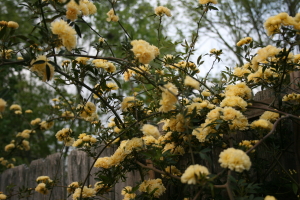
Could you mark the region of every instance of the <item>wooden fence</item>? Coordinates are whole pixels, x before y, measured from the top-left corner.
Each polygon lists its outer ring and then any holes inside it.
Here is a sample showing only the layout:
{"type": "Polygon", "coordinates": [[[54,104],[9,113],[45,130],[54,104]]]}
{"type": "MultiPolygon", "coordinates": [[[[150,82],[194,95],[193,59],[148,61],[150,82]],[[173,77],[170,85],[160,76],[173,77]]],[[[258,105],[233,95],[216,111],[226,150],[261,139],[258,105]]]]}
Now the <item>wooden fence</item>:
{"type": "MultiPolygon", "coordinates": [[[[33,160],[29,166],[21,165],[11,169],[9,169],[0,174],[0,191],[7,193],[6,187],[11,184],[14,185],[13,195],[18,193],[19,189],[24,186],[27,188],[34,188],[37,186],[36,179],[39,176],[48,175],[53,181],[56,177],[59,181],[58,186],[65,186],[75,181],[83,182],[87,176],[90,168],[93,162],[93,159],[87,156],[85,152],[76,150],[72,150],[67,158],[63,158],[60,153],[57,153],[50,155],[44,159],[33,160]]],[[[113,200],[120,200],[124,197],[121,193],[121,190],[126,186],[131,185],[135,185],[135,182],[140,181],[140,177],[138,173],[131,172],[127,174],[127,181],[117,183],[110,193],[104,197],[113,200]]],[[[67,191],[65,187],[55,187],[50,194],[44,195],[38,193],[34,191],[32,195],[24,199],[33,200],[61,200],[66,199],[71,200],[72,196],[68,197],[67,191]]],[[[107,148],[102,154],[102,156],[111,156],[116,149],[112,148],[107,148]]],[[[89,176],[86,185],[93,185],[98,181],[95,181],[93,176],[89,176]]],[[[16,200],[21,199],[17,194],[11,200],[16,200]]],[[[92,174],[99,169],[94,168],[91,174],[92,174]]]]}

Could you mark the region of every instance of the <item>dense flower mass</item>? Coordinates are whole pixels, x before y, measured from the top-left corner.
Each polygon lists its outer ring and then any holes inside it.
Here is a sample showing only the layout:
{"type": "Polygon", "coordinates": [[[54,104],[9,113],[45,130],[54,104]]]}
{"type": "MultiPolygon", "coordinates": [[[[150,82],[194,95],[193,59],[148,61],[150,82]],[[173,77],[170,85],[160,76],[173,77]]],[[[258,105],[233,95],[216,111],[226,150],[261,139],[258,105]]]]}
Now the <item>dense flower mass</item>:
{"type": "Polygon", "coordinates": [[[151,45],[147,42],[143,40],[134,40],[130,42],[132,43],[130,44],[134,47],[130,50],[132,50],[136,58],[140,63],[145,64],[149,64],[154,58],[160,54],[159,49],[155,46],[151,45]]]}
{"type": "Polygon", "coordinates": [[[63,20],[59,20],[51,23],[51,27],[52,33],[58,35],[58,36],[62,41],[63,46],[65,46],[68,51],[70,51],[76,47],[76,42],[77,44],[76,37],[76,32],[67,22],[63,20]]]}
{"type": "Polygon", "coordinates": [[[141,130],[145,136],[152,136],[157,139],[158,139],[159,135],[160,137],[160,133],[158,129],[158,128],[150,124],[147,124],[143,125],[143,126],[141,130]]]}
{"type": "Polygon", "coordinates": [[[126,186],[121,192],[122,195],[124,195],[124,200],[128,200],[133,199],[136,197],[136,194],[132,192],[132,187],[130,186],[126,186]]]}
{"type": "Polygon", "coordinates": [[[95,5],[91,2],[87,0],[80,0],[78,5],[74,0],[71,0],[66,6],[67,9],[66,14],[66,18],[71,20],[74,21],[78,18],[79,15],[83,15],[85,16],[95,14],[97,11],[97,9],[95,5]]]}
{"type": "Polygon", "coordinates": [[[69,128],[63,128],[63,129],[57,132],[56,135],[55,135],[58,141],[63,141],[66,146],[71,146],[73,144],[74,140],[75,139],[71,137],[72,133],[72,130],[69,128]]]}
{"type": "Polygon", "coordinates": [[[282,12],[284,13],[280,13],[277,15],[269,17],[264,24],[264,26],[266,30],[268,35],[273,35],[280,32],[281,25],[282,26],[293,26],[295,29],[300,30],[300,23],[297,19],[297,15],[295,18],[290,16],[286,13],[282,12]]]}
{"type": "Polygon", "coordinates": [[[81,188],[76,188],[72,198],[74,199],[72,200],[76,200],[80,198],[81,195],[82,198],[86,198],[95,196],[96,192],[94,189],[95,188],[89,188],[86,186],[84,186],[82,191],[81,188]]]}
{"type": "Polygon", "coordinates": [[[166,189],[163,184],[161,179],[157,178],[159,179],[152,179],[146,180],[141,183],[139,187],[139,191],[144,192],[150,194],[154,191],[154,192],[153,196],[157,198],[162,195],[165,191],[166,189]]]}
{"type": "Polygon", "coordinates": [[[44,183],[39,183],[35,189],[35,191],[45,195],[49,193],[49,191],[46,187],[46,184],[44,183]]]}
{"type": "Polygon", "coordinates": [[[223,168],[228,168],[237,172],[241,172],[245,170],[249,170],[251,166],[251,162],[249,157],[244,151],[237,149],[232,148],[228,148],[220,153],[219,158],[219,162],[223,168]]]}
{"type": "Polygon", "coordinates": [[[203,180],[207,179],[207,176],[209,173],[208,169],[205,167],[197,164],[195,165],[190,165],[185,171],[181,177],[181,182],[183,183],[192,184],[196,184],[203,180]]]}

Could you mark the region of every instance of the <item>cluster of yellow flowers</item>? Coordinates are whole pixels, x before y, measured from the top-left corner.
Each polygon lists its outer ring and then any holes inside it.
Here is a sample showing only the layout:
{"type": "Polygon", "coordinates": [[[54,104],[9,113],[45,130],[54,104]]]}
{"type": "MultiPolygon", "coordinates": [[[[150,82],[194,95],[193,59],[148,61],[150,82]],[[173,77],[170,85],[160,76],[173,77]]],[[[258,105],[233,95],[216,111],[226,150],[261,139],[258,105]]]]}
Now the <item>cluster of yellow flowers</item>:
{"type": "Polygon", "coordinates": [[[245,170],[249,170],[251,166],[251,162],[249,157],[244,151],[237,149],[232,148],[228,148],[220,153],[219,158],[219,162],[223,168],[229,168],[230,170],[234,170],[237,172],[241,172],[245,170]]]}
{"type": "Polygon", "coordinates": [[[269,111],[265,111],[260,117],[260,119],[264,119],[269,121],[272,122],[276,121],[280,116],[279,113],[269,111]]]}
{"type": "Polygon", "coordinates": [[[0,58],[9,59],[11,59],[13,51],[12,49],[6,49],[8,50],[2,49],[4,50],[0,52],[0,58]]]}
{"type": "Polygon", "coordinates": [[[147,42],[143,40],[132,40],[130,44],[134,47],[130,50],[132,50],[136,58],[140,63],[145,64],[149,64],[154,58],[160,54],[159,50],[156,46],[152,45],[151,45],[147,42]]]}
{"type": "Polygon", "coordinates": [[[244,38],[243,38],[235,45],[239,46],[243,46],[243,45],[251,43],[253,40],[251,37],[246,37],[244,38]]]}
{"type": "Polygon", "coordinates": [[[89,147],[91,145],[95,144],[97,141],[97,139],[91,135],[87,135],[86,133],[83,133],[79,135],[77,140],[71,145],[74,147],[78,147],[83,145],[84,146],[89,147]]]}
{"type": "Polygon", "coordinates": [[[125,97],[122,102],[121,105],[121,110],[125,112],[131,111],[129,110],[133,107],[142,105],[142,102],[137,100],[134,96],[127,96],[129,97],[125,97]]]}
{"type": "Polygon", "coordinates": [[[141,150],[144,146],[143,140],[140,138],[136,138],[136,137],[129,140],[123,140],[118,148],[112,156],[108,157],[104,157],[98,158],[95,164],[94,163],[94,167],[99,168],[105,168],[107,169],[117,165],[123,161],[126,157],[128,155],[133,151],[136,150],[141,150]]]}
{"type": "Polygon", "coordinates": [[[103,59],[96,59],[91,62],[95,65],[95,67],[104,69],[105,70],[108,72],[112,73],[116,71],[116,67],[113,63],[103,59]]]}
{"type": "Polygon", "coordinates": [[[124,195],[124,199],[122,200],[127,200],[134,199],[136,196],[136,194],[132,192],[132,187],[130,186],[126,186],[121,192],[122,195],[124,195]]]}
{"type": "Polygon", "coordinates": [[[39,55],[37,58],[32,60],[30,64],[30,70],[34,72],[37,72],[38,75],[42,77],[43,82],[51,80],[54,74],[54,70],[55,68],[47,61],[49,61],[46,56],[42,55],[39,55]],[[35,62],[41,62],[40,64],[35,62]]]}
{"type": "MultiPolygon", "coordinates": [[[[172,165],[171,166],[167,166],[165,169],[165,172],[169,174],[176,175],[174,176],[179,176],[179,178],[182,174],[181,172],[176,166],[172,165]]],[[[162,177],[167,177],[167,178],[170,176],[166,175],[162,175],[162,177]]]]}
{"type": "Polygon", "coordinates": [[[243,146],[247,149],[249,149],[253,147],[253,144],[254,146],[257,142],[258,144],[258,140],[242,140],[239,144],[239,146],[243,146]]]}
{"type": "Polygon", "coordinates": [[[264,24],[264,26],[267,31],[267,35],[273,35],[279,32],[282,25],[283,26],[293,26],[294,29],[299,30],[300,30],[300,13],[296,13],[298,14],[294,17],[289,16],[288,14],[283,12],[284,13],[278,13],[280,14],[268,18],[264,24]]]}
{"type": "Polygon", "coordinates": [[[15,114],[22,114],[22,109],[20,105],[16,104],[12,104],[10,107],[10,110],[14,110],[15,114]]]}
{"type": "MultiPolygon", "coordinates": [[[[276,69],[269,67],[266,68],[267,64],[273,63],[279,60],[280,59],[277,55],[284,50],[275,47],[271,45],[269,45],[265,47],[258,50],[256,54],[252,59],[250,63],[246,63],[241,67],[235,67],[234,70],[233,74],[238,77],[243,77],[247,74],[247,80],[250,82],[258,83],[264,81],[264,82],[268,82],[270,83],[272,78],[276,78],[281,76],[281,74],[277,72],[276,73],[276,69]]],[[[291,52],[287,55],[287,62],[292,63],[298,63],[300,59],[300,55],[299,54],[295,55],[291,52]]],[[[297,69],[299,68],[296,64],[293,69],[297,69]]]]}
{"type": "Polygon", "coordinates": [[[35,131],[33,130],[26,129],[24,130],[23,131],[18,133],[16,136],[17,137],[21,137],[25,139],[26,139],[30,138],[30,134],[33,133],[35,133],[35,131]]]}
{"type": "Polygon", "coordinates": [[[96,95],[94,92],[93,94],[93,98],[98,99],[100,95],[101,96],[103,93],[103,92],[108,92],[112,90],[116,90],[120,88],[117,86],[118,85],[112,82],[108,82],[110,83],[106,83],[106,87],[108,88],[104,89],[106,90],[104,91],[101,89],[100,90],[100,85],[98,84],[97,83],[94,87],[97,92],[96,95]]]}
{"type": "Polygon", "coordinates": [[[167,15],[165,16],[171,17],[171,14],[169,9],[163,6],[159,6],[155,8],[155,14],[158,16],[162,16],[167,15]]]}
{"type": "Polygon", "coordinates": [[[204,166],[196,164],[197,165],[190,165],[185,171],[181,177],[181,182],[184,183],[191,184],[195,184],[199,183],[199,182],[207,179],[209,174],[210,174],[207,168],[204,166]]]}
{"type": "Polygon", "coordinates": [[[162,98],[159,103],[161,106],[159,109],[160,112],[167,112],[172,110],[175,109],[175,105],[177,101],[178,90],[176,86],[169,82],[170,83],[165,84],[164,86],[160,86],[160,88],[162,91],[162,98]]]}
{"type": "MultiPolygon", "coordinates": [[[[94,188],[89,187],[85,186],[83,187],[82,196],[84,198],[92,197],[96,195],[96,194],[100,189],[105,188],[108,192],[110,189],[111,188],[107,188],[103,183],[102,185],[102,181],[98,182],[97,181],[94,185],[94,188]]],[[[67,192],[71,194],[73,193],[73,200],[77,200],[80,196],[81,192],[81,185],[77,182],[72,182],[72,183],[68,185],[67,192]]]]}
{"type": "Polygon", "coordinates": [[[4,148],[5,151],[8,152],[16,148],[18,148],[18,149],[27,151],[31,149],[30,148],[29,141],[25,140],[24,141],[23,139],[21,143],[16,145],[16,141],[14,140],[13,140],[9,143],[11,144],[6,145],[4,148]]]}
{"type": "Polygon", "coordinates": [[[115,12],[112,8],[107,14],[108,18],[106,19],[108,22],[112,22],[110,21],[114,22],[118,22],[119,20],[119,18],[116,14],[115,16],[115,12]]]}
{"type": "Polygon", "coordinates": [[[36,181],[38,184],[36,188],[35,187],[35,191],[45,195],[48,194],[49,190],[47,189],[53,184],[53,180],[52,180],[47,176],[41,176],[37,178],[36,181]]]}
{"type": "Polygon", "coordinates": [[[257,120],[252,122],[251,124],[251,128],[253,129],[257,129],[270,130],[273,128],[273,124],[268,120],[264,119],[259,119],[257,120]]]}
{"type": "Polygon", "coordinates": [[[161,179],[157,178],[159,179],[153,179],[145,180],[141,183],[139,187],[139,191],[144,192],[150,194],[155,190],[153,196],[157,198],[162,195],[165,191],[166,189],[163,184],[161,179]]]}
{"type": "Polygon", "coordinates": [[[292,93],[290,94],[288,94],[284,96],[283,97],[282,101],[295,101],[300,103],[300,94],[292,93]]]}
{"type": "Polygon", "coordinates": [[[76,109],[79,111],[80,115],[80,117],[81,117],[87,121],[91,122],[95,120],[98,120],[98,116],[96,112],[96,106],[95,104],[91,102],[87,102],[84,106],[80,104],[78,105],[76,109]]]}
{"type": "Polygon", "coordinates": [[[75,139],[71,137],[72,133],[73,133],[71,129],[69,128],[63,128],[63,129],[57,132],[56,135],[55,135],[58,141],[63,141],[66,146],[71,146],[73,144],[74,140],[75,139]]]}
{"type": "Polygon", "coordinates": [[[54,124],[54,121],[48,121],[50,122],[44,121],[43,121],[38,125],[40,125],[40,129],[43,130],[47,130],[51,128],[54,124]]]}
{"type": "Polygon", "coordinates": [[[128,80],[132,77],[130,76],[136,75],[134,76],[140,77],[143,75],[141,74],[148,73],[149,75],[150,71],[150,65],[148,64],[141,64],[141,65],[137,67],[133,67],[133,69],[129,69],[125,71],[123,76],[125,81],[130,81],[128,80]]]}
{"type": "Polygon", "coordinates": [[[19,24],[17,22],[11,21],[6,22],[8,21],[2,21],[4,20],[0,21],[0,29],[1,31],[2,27],[7,26],[9,28],[15,29],[19,28],[19,24]]]}
{"type": "Polygon", "coordinates": [[[14,158],[12,158],[10,163],[9,160],[7,160],[2,157],[0,157],[0,163],[1,165],[6,167],[7,168],[14,168],[14,164],[13,163],[17,160],[14,158]]]}
{"type": "Polygon", "coordinates": [[[94,14],[97,12],[97,8],[96,7],[93,3],[88,0],[80,0],[78,5],[74,0],[71,0],[66,6],[67,9],[66,14],[66,18],[71,20],[74,21],[78,18],[79,15],[83,15],[86,16],[94,14]]]}
{"type": "Polygon", "coordinates": [[[61,19],[62,20],[56,21],[51,23],[51,27],[52,33],[58,35],[59,39],[63,40],[62,41],[63,46],[65,46],[68,51],[70,51],[76,47],[76,42],[77,44],[76,37],[76,31],[65,21],[61,19]]]}
{"type": "Polygon", "coordinates": [[[80,196],[84,199],[90,197],[92,197],[96,195],[96,192],[94,188],[90,188],[86,186],[85,187],[84,185],[83,190],[80,188],[76,188],[72,198],[74,199],[72,200],[76,200],[80,198],[80,196]]]}
{"type": "Polygon", "coordinates": [[[181,61],[179,62],[174,64],[176,67],[169,65],[168,66],[174,69],[174,68],[178,70],[178,68],[187,69],[191,70],[195,72],[199,73],[200,71],[197,67],[195,63],[191,62],[181,61]]]}
{"type": "Polygon", "coordinates": [[[143,125],[143,126],[141,130],[145,136],[151,136],[155,138],[156,139],[158,139],[160,135],[160,133],[157,127],[150,124],[147,124],[143,125]]]}

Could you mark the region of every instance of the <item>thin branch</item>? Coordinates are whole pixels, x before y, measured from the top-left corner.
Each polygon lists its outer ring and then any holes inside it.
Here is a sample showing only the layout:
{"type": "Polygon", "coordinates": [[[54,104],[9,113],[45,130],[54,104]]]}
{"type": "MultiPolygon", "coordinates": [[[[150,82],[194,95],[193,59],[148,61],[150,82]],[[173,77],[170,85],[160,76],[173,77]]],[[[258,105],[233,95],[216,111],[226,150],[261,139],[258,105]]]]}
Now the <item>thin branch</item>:
{"type": "Polygon", "coordinates": [[[271,131],[258,142],[252,147],[248,150],[245,152],[248,154],[254,149],[258,146],[266,139],[271,135],[273,134],[276,129],[277,126],[280,121],[284,119],[291,117],[289,115],[287,116],[279,118],[276,122],[275,122],[271,131]]]}
{"type": "Polygon", "coordinates": [[[136,161],[137,164],[144,168],[152,170],[158,173],[163,174],[167,176],[169,176],[178,180],[181,180],[181,178],[179,177],[166,172],[165,172],[153,167],[147,166],[138,161],[136,161]]]}

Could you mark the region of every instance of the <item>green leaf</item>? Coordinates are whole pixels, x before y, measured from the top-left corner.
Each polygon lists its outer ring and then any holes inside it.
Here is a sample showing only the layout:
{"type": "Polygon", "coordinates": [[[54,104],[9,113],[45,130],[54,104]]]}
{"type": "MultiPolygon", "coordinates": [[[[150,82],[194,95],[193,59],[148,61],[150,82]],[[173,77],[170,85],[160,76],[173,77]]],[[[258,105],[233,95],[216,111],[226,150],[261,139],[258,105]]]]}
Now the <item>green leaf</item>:
{"type": "Polygon", "coordinates": [[[298,186],[294,183],[293,182],[292,187],[294,194],[297,194],[298,190],[298,186]]]}
{"type": "Polygon", "coordinates": [[[47,81],[49,81],[51,77],[51,73],[50,68],[48,64],[46,64],[46,71],[47,81]]]}
{"type": "Polygon", "coordinates": [[[37,60],[39,61],[35,61],[32,65],[39,64],[43,64],[47,61],[43,60],[37,60]]]}
{"type": "Polygon", "coordinates": [[[5,26],[1,29],[0,34],[0,38],[1,40],[4,35],[5,35],[7,27],[5,26]]]}
{"type": "Polygon", "coordinates": [[[81,38],[81,32],[79,27],[76,23],[75,26],[75,30],[78,36],[81,38]]]}

